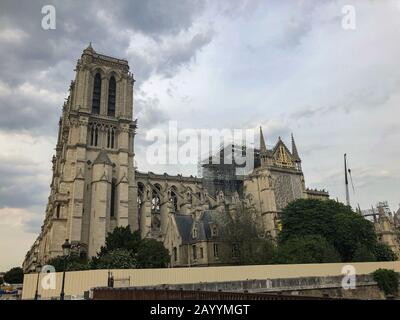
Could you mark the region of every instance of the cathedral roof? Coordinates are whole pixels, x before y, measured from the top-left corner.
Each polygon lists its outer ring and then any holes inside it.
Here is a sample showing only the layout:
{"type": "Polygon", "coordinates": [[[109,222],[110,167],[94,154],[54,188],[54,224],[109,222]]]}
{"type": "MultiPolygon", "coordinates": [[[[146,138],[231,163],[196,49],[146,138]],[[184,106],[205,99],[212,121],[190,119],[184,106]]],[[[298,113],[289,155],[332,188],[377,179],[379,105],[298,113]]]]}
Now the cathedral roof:
{"type": "Polygon", "coordinates": [[[93,164],[104,164],[111,165],[113,164],[109,158],[105,150],[103,148],[99,153],[97,157],[94,161],[93,164]]]}
{"type": "Polygon", "coordinates": [[[223,235],[223,228],[218,228],[218,237],[212,237],[212,225],[215,224],[218,226],[222,225],[221,217],[222,213],[211,210],[205,210],[198,219],[194,219],[192,215],[178,214],[174,214],[175,221],[183,244],[190,244],[195,243],[199,241],[206,241],[210,239],[221,238],[223,235]],[[192,231],[195,226],[197,230],[197,237],[194,239],[192,236],[192,231]]]}

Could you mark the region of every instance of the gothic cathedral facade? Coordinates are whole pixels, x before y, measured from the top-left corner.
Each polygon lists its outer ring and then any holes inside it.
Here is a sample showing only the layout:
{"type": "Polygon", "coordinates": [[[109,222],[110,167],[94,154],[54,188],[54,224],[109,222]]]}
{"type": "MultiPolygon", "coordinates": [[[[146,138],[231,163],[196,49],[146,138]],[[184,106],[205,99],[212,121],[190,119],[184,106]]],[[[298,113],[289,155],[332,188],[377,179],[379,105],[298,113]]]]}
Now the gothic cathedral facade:
{"type": "Polygon", "coordinates": [[[33,270],[37,264],[43,265],[50,259],[62,254],[62,244],[67,239],[79,249],[79,253],[89,258],[95,256],[105,241],[106,235],[117,226],[130,226],[131,230],[140,230],[141,237],[149,237],[162,241],[171,254],[171,266],[188,266],[217,264],[224,241],[220,237],[218,217],[224,214],[235,212],[238,205],[245,205],[254,209],[258,214],[266,233],[275,238],[279,228],[279,213],[288,202],[298,198],[329,198],[328,192],[306,189],[299,156],[293,138],[291,152],[280,139],[273,149],[267,149],[262,132],[260,132],[260,150],[254,150],[256,167],[252,172],[244,177],[229,177],[222,184],[229,183],[229,189],[222,187],[220,182],[212,177],[212,169],[207,179],[146,173],[135,171],[134,162],[134,140],[137,122],[133,120],[133,92],[134,80],[127,61],[99,54],[89,45],[83,52],[77,63],[75,80],[71,82],[69,96],[63,106],[59,127],[56,154],[52,157],[53,172],[50,192],[43,225],[40,234],[26,256],[23,265],[25,272],[33,270]]]}

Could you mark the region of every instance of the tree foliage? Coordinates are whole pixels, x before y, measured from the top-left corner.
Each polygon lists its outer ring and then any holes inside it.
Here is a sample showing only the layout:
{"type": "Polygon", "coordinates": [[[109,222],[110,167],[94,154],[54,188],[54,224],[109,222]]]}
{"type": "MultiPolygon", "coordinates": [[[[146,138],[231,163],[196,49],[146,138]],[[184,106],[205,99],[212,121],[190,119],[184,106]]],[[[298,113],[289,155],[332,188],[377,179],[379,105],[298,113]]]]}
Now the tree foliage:
{"type": "Polygon", "coordinates": [[[332,244],[331,244],[323,237],[319,235],[305,235],[307,236],[293,237],[289,238],[288,240],[280,244],[273,258],[273,263],[282,264],[322,263],[336,262],[340,262],[340,256],[332,244]]]}
{"type": "Polygon", "coordinates": [[[136,253],[139,245],[141,241],[140,233],[139,231],[131,232],[130,227],[128,226],[126,227],[116,227],[113,231],[108,233],[105,241],[105,245],[100,249],[100,254],[104,254],[108,252],[108,251],[112,251],[118,249],[125,249],[136,253]]]}
{"type": "Polygon", "coordinates": [[[138,268],[163,268],[167,267],[169,262],[170,262],[170,258],[168,250],[164,247],[162,243],[154,239],[143,239],[139,244],[136,255],[137,263],[138,268]]]}
{"type": "Polygon", "coordinates": [[[14,267],[12,268],[4,274],[4,282],[12,284],[18,284],[23,283],[23,276],[24,278],[23,269],[20,267],[14,267]]]}
{"type": "Polygon", "coordinates": [[[83,258],[80,257],[78,253],[74,252],[70,252],[72,253],[67,257],[62,256],[58,256],[49,260],[46,264],[53,266],[57,272],[67,271],[73,271],[86,270],[90,268],[90,267],[87,262],[87,259],[83,258]]]}
{"type": "Polygon", "coordinates": [[[92,258],[91,267],[99,269],[119,268],[123,269],[128,268],[166,268],[170,260],[168,250],[164,247],[162,243],[153,239],[141,239],[139,231],[131,232],[129,225],[126,227],[117,227],[110,233],[108,233],[105,244],[101,249],[97,256],[92,258]]]}
{"type": "Polygon", "coordinates": [[[127,249],[121,248],[109,250],[106,252],[93,258],[90,263],[91,269],[131,269],[136,268],[136,261],[131,251],[127,249]]]}
{"type": "Polygon", "coordinates": [[[395,270],[383,269],[378,269],[372,273],[374,279],[377,283],[379,288],[387,295],[393,295],[397,296],[398,292],[399,284],[399,274],[394,271],[395,270]]]}
{"type": "MultiPolygon", "coordinates": [[[[235,215],[226,215],[223,222],[224,226],[224,237],[227,242],[238,247],[238,257],[235,257],[235,263],[242,265],[265,264],[270,263],[270,262],[275,250],[275,246],[271,238],[262,233],[262,225],[257,219],[256,215],[249,209],[243,206],[239,207],[235,215]]],[[[228,252],[228,256],[224,257],[228,262],[232,262],[232,257],[228,252]]]]}
{"type": "Polygon", "coordinates": [[[355,251],[353,255],[352,260],[354,262],[371,262],[376,261],[376,258],[374,252],[369,249],[368,247],[364,246],[359,246],[355,251]]]}
{"type": "Polygon", "coordinates": [[[66,271],[72,271],[94,269],[120,269],[143,268],[160,268],[167,267],[170,257],[167,249],[165,249],[162,243],[152,239],[141,239],[139,231],[131,232],[130,227],[116,227],[112,232],[108,233],[104,245],[100,250],[96,256],[92,257],[90,261],[82,258],[77,253],[73,252],[67,257],[59,256],[48,261],[48,264],[54,266],[57,271],[63,271],[66,266],[66,271]]]}
{"type": "Polygon", "coordinates": [[[397,256],[396,255],[393,251],[387,244],[381,243],[377,243],[375,246],[374,250],[374,254],[375,256],[377,261],[393,261],[397,260],[397,256]]]}
{"type": "MultiPolygon", "coordinates": [[[[350,207],[332,200],[299,199],[292,202],[282,211],[282,231],[279,236],[279,244],[283,244],[292,238],[299,238],[312,235],[317,235],[325,239],[339,253],[341,260],[345,262],[352,261],[376,261],[376,256],[377,240],[372,223],[353,211],[350,207]]],[[[380,250],[380,259],[388,258],[390,254],[388,250],[378,247],[380,250]]]]}

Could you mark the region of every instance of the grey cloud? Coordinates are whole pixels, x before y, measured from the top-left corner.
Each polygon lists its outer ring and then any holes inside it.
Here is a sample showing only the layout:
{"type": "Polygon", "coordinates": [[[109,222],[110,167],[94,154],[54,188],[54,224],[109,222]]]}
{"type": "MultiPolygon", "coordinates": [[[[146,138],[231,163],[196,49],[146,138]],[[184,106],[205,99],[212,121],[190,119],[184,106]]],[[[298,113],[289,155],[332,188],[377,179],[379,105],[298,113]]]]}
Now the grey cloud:
{"type": "Polygon", "coordinates": [[[167,113],[161,108],[159,104],[159,100],[155,97],[148,97],[143,95],[135,100],[135,116],[138,120],[138,125],[137,134],[135,138],[135,147],[140,148],[145,147],[152,143],[145,139],[147,131],[152,129],[166,122],[168,119],[167,113]]]}
{"type": "Polygon", "coordinates": [[[386,87],[376,84],[376,86],[370,85],[346,94],[334,105],[318,106],[306,106],[295,111],[288,115],[289,119],[297,120],[302,119],[307,119],[319,116],[326,116],[328,113],[340,111],[339,112],[349,113],[356,110],[365,109],[376,108],[381,106],[388,101],[392,94],[396,92],[398,87],[393,84],[386,87]]]}
{"type": "Polygon", "coordinates": [[[177,69],[182,65],[186,65],[191,62],[192,58],[195,58],[195,54],[198,50],[206,45],[211,41],[213,34],[212,32],[196,33],[189,41],[177,47],[169,49],[164,56],[163,61],[164,62],[159,64],[160,68],[158,69],[168,77],[172,77],[176,73],[177,69]]]}
{"type": "Polygon", "coordinates": [[[24,83],[34,84],[38,90],[44,88],[50,93],[60,95],[58,99],[50,101],[44,97],[6,95],[0,96],[0,109],[2,113],[7,112],[7,118],[1,117],[0,128],[7,130],[30,130],[34,133],[46,134],[53,133],[63,99],[67,94],[68,86],[74,75],[74,66],[83,49],[92,41],[95,50],[106,54],[128,59],[137,80],[137,88],[154,73],[169,77],[173,76],[181,67],[190,63],[198,50],[211,41],[212,33],[208,31],[191,30],[193,23],[203,13],[204,1],[186,1],[170,2],[158,0],[150,1],[82,1],[78,3],[63,1],[6,1],[0,3],[0,29],[9,36],[0,37],[0,45],[2,49],[0,56],[1,82],[5,83],[14,91],[24,83]],[[41,25],[41,7],[48,4],[56,6],[56,30],[42,30],[41,25]],[[138,33],[152,44],[151,48],[143,47],[136,43],[131,43],[131,36],[138,33]],[[156,54],[159,59],[148,59],[156,54]]]}
{"type": "Polygon", "coordinates": [[[152,74],[157,74],[167,78],[171,78],[178,72],[181,67],[188,66],[195,58],[198,51],[211,42],[214,33],[209,29],[206,30],[192,30],[175,37],[162,37],[156,41],[151,39],[148,46],[139,47],[140,45],[132,50],[128,50],[128,60],[132,62],[133,71],[139,85],[149,78],[152,74]]]}
{"type": "MultiPolygon", "coordinates": [[[[56,135],[57,118],[61,115],[61,107],[55,102],[46,98],[45,96],[39,97],[35,96],[34,92],[21,93],[19,89],[15,89],[10,92],[11,93],[0,95],[0,111],[4,116],[0,117],[0,130],[24,132],[30,132],[36,134],[47,134],[56,135]]],[[[33,87],[33,91],[39,88],[33,87]]]]}
{"type": "Polygon", "coordinates": [[[1,159],[0,164],[0,174],[1,178],[0,191],[0,208],[9,207],[27,208],[36,205],[44,205],[49,189],[49,185],[41,179],[40,175],[37,171],[37,166],[28,159],[24,160],[17,160],[15,159],[11,160],[1,159]]]}
{"type": "Polygon", "coordinates": [[[154,98],[148,97],[142,97],[144,98],[139,98],[135,100],[135,118],[138,118],[138,125],[146,130],[154,128],[155,126],[168,120],[166,112],[160,107],[158,98],[152,97],[154,98]]]}
{"type": "Polygon", "coordinates": [[[172,2],[161,0],[151,0],[149,1],[134,1],[110,2],[108,8],[112,10],[117,21],[120,21],[121,25],[129,26],[134,29],[157,38],[161,35],[170,33],[175,34],[179,33],[183,29],[188,29],[191,25],[196,16],[204,10],[205,1],[199,0],[180,0],[172,2]]]}
{"type": "MultiPolygon", "coordinates": [[[[300,152],[302,156],[309,156],[316,153],[316,152],[320,152],[323,150],[329,149],[333,147],[332,145],[322,144],[302,144],[300,149],[299,152],[300,152]]],[[[296,140],[296,137],[295,138],[296,140]]]]}
{"type": "MultiPolygon", "coordinates": [[[[45,69],[62,60],[75,61],[85,46],[92,40],[99,50],[111,55],[120,56],[124,54],[129,45],[129,38],[132,33],[139,32],[147,36],[159,40],[161,36],[168,35],[179,36],[178,33],[182,30],[187,30],[202,11],[204,1],[189,1],[169,2],[157,0],[153,1],[108,1],[100,3],[96,1],[80,1],[79,4],[65,1],[49,1],[4,1],[0,6],[2,14],[0,18],[0,25],[2,29],[11,31],[18,30],[22,31],[25,35],[22,40],[14,43],[9,43],[3,48],[6,59],[2,59],[2,66],[3,74],[10,81],[22,82],[26,77],[26,73],[45,69]],[[55,5],[57,26],[56,30],[42,30],[41,25],[41,7],[46,4],[55,5]]],[[[135,60],[130,62],[135,65],[135,60]]]]}

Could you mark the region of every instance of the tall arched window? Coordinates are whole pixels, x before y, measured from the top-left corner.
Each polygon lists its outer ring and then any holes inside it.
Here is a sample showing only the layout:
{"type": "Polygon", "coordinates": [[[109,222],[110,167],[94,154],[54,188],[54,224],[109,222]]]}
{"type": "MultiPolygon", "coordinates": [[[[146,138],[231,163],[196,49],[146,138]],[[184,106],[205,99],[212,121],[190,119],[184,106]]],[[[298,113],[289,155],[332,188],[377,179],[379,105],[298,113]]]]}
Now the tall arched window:
{"type": "Polygon", "coordinates": [[[111,193],[110,210],[110,215],[111,217],[115,217],[116,213],[116,207],[115,209],[116,203],[116,180],[114,179],[112,179],[111,188],[111,193]]]}
{"type": "Polygon", "coordinates": [[[59,218],[60,218],[61,205],[59,203],[56,208],[56,217],[59,218]]]}
{"type": "Polygon", "coordinates": [[[115,129],[112,127],[111,127],[107,129],[107,148],[109,148],[113,149],[115,146],[115,129]]]}
{"type": "Polygon", "coordinates": [[[94,81],[93,91],[92,104],[92,113],[97,114],[101,113],[100,112],[100,108],[101,90],[101,85],[102,79],[101,81],[101,76],[98,72],[95,76],[94,81]]]}
{"type": "Polygon", "coordinates": [[[174,212],[177,212],[178,210],[178,201],[176,188],[173,186],[172,188],[171,186],[170,199],[171,203],[173,204],[174,212]]]}
{"type": "Polygon", "coordinates": [[[108,108],[107,115],[110,116],[115,116],[115,108],[116,90],[116,82],[114,76],[112,76],[109,81],[108,98],[108,108]]]}
{"type": "Polygon", "coordinates": [[[91,126],[90,131],[90,145],[93,146],[98,146],[98,140],[99,132],[98,128],[95,124],[91,126]]]}

